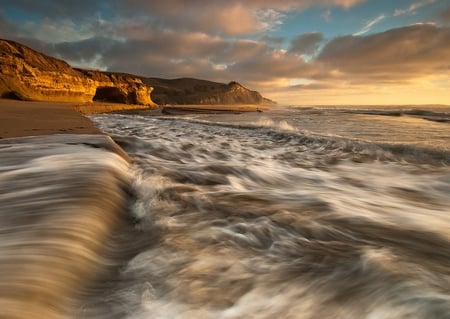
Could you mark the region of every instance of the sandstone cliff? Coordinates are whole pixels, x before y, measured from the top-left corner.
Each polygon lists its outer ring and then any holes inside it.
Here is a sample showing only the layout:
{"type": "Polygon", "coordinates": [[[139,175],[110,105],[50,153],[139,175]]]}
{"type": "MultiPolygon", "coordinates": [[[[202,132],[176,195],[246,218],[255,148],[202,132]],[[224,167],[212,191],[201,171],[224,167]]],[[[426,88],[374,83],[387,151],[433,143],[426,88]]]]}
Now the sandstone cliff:
{"type": "Polygon", "coordinates": [[[0,97],[12,97],[24,100],[78,102],[89,102],[95,100],[130,104],[155,105],[149,96],[153,88],[146,85],[137,77],[127,75],[75,69],[64,61],[44,55],[16,42],[5,40],[0,40],[0,97]]]}
{"type": "Polygon", "coordinates": [[[208,81],[190,78],[172,79],[172,80],[157,78],[142,78],[143,82],[155,88],[152,94],[153,99],[157,104],[164,105],[215,105],[219,104],[223,105],[234,104],[254,104],[258,105],[267,104],[274,104],[276,103],[261,96],[260,93],[248,89],[236,82],[231,82],[227,84],[208,81]]]}
{"type": "Polygon", "coordinates": [[[236,82],[231,82],[227,84],[189,78],[176,79],[172,80],[157,78],[145,78],[127,74],[78,69],[73,68],[66,62],[40,53],[13,41],[0,39],[0,97],[9,97],[23,100],[73,102],[90,102],[95,101],[156,106],[155,102],[161,105],[223,105],[250,104],[254,105],[273,104],[276,103],[263,97],[259,93],[248,89],[236,82]]]}

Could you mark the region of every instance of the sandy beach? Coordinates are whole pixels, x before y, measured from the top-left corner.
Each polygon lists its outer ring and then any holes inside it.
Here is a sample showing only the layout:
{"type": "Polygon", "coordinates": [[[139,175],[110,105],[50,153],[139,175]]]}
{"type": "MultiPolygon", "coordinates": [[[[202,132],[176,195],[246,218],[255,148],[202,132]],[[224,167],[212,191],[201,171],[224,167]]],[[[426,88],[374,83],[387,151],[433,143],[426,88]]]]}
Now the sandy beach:
{"type": "Polygon", "coordinates": [[[73,109],[72,104],[68,103],[44,102],[34,102],[0,99],[0,138],[4,138],[56,134],[102,134],[101,131],[94,127],[91,121],[80,113],[73,109]]]}
{"type": "Polygon", "coordinates": [[[164,114],[169,115],[180,115],[194,113],[208,113],[212,114],[221,113],[232,113],[237,114],[245,112],[254,112],[267,110],[265,106],[253,105],[176,105],[166,106],[159,108],[150,108],[146,106],[108,103],[87,103],[45,102],[23,101],[7,99],[0,99],[0,138],[47,135],[52,134],[102,134],[85,115],[114,112],[140,112],[153,113],[156,115],[164,114]]]}

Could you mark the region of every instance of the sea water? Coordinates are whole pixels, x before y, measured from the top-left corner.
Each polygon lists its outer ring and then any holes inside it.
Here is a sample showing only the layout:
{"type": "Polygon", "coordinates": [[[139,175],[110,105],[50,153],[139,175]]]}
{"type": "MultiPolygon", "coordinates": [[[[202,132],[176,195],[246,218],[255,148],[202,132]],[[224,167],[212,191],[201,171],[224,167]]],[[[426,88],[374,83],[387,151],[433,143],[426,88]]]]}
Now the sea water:
{"type": "Polygon", "coordinates": [[[118,147],[108,137],[100,135],[55,135],[4,139],[0,140],[0,319],[44,318],[48,319],[77,318],[86,298],[96,294],[92,287],[98,289],[98,284],[114,278],[111,274],[125,261],[130,253],[130,246],[122,250],[123,236],[130,227],[127,205],[130,179],[128,162],[116,152],[108,151],[118,147]]]}
{"type": "Polygon", "coordinates": [[[96,115],[91,117],[98,127],[112,136],[132,158],[133,189],[135,198],[129,213],[133,221],[132,231],[123,240],[123,250],[133,250],[109,282],[95,290],[80,309],[80,317],[131,318],[340,318],[344,319],[379,318],[450,318],[450,108],[441,106],[416,107],[274,107],[267,111],[236,114],[194,114],[179,116],[149,116],[145,113],[96,115]]]}

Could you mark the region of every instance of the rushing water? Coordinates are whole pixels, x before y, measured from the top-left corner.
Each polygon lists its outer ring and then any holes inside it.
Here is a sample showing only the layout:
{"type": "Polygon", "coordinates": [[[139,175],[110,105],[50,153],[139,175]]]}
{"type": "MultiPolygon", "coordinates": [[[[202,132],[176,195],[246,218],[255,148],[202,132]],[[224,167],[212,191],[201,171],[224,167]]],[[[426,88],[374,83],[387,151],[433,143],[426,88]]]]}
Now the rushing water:
{"type": "Polygon", "coordinates": [[[88,288],[97,281],[108,277],[108,271],[113,272],[121,262],[116,254],[125,254],[131,249],[122,249],[118,237],[127,230],[126,202],[129,179],[127,162],[116,153],[103,150],[114,145],[105,136],[83,135],[54,135],[40,137],[18,138],[0,140],[0,318],[5,319],[45,318],[50,319],[74,318],[73,314],[79,311],[84,296],[90,296],[95,292],[88,288]]]}
{"type": "Polygon", "coordinates": [[[437,107],[420,110],[409,108],[304,108],[276,108],[269,112],[234,115],[218,114],[194,114],[177,117],[115,114],[91,116],[98,127],[110,134],[130,154],[136,201],[130,211],[135,224],[124,240],[122,250],[134,250],[113,279],[93,290],[92,297],[79,309],[84,316],[112,318],[307,318],[450,318],[450,108],[437,107]]]}
{"type": "Polygon", "coordinates": [[[0,140],[0,318],[174,319],[300,318],[377,319],[396,318],[450,319],[450,107],[423,108],[361,107],[305,107],[273,108],[269,111],[237,114],[189,114],[177,116],[149,113],[95,115],[91,117],[99,128],[110,134],[129,154],[131,165],[120,155],[104,150],[114,148],[107,136],[61,135],[0,140]]]}

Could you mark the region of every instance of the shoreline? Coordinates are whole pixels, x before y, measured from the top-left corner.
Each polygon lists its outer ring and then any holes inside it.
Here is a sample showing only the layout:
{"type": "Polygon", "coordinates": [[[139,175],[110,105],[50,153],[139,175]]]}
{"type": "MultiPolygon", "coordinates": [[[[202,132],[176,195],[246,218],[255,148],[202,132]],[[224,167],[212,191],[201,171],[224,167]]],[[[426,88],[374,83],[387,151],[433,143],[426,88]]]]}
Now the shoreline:
{"type": "Polygon", "coordinates": [[[116,267],[121,267],[119,259],[116,264],[103,262],[117,233],[130,226],[127,214],[131,193],[131,182],[128,175],[130,160],[126,152],[106,134],[95,127],[91,120],[74,109],[72,103],[32,102],[0,99],[0,191],[2,202],[0,213],[1,230],[0,237],[0,308],[8,318],[23,319],[33,317],[56,319],[69,316],[77,309],[82,293],[103,279],[116,267]]]}
{"type": "Polygon", "coordinates": [[[172,105],[161,106],[157,108],[141,105],[120,104],[97,102],[85,103],[25,101],[0,98],[0,139],[16,137],[35,136],[55,134],[105,134],[98,129],[93,124],[86,116],[91,114],[110,113],[138,114],[143,113],[147,115],[171,115],[202,114],[220,114],[224,113],[233,114],[240,114],[246,112],[264,112],[270,108],[265,105],[172,105]]]}
{"type": "MultiPolygon", "coordinates": [[[[0,305],[7,317],[23,319],[35,316],[55,319],[63,317],[75,310],[71,307],[81,302],[77,298],[87,289],[101,283],[110,271],[121,266],[121,259],[109,265],[101,262],[108,253],[108,248],[114,241],[118,233],[134,227],[127,213],[132,195],[132,183],[128,175],[130,160],[125,151],[113,141],[111,137],[95,127],[92,121],[84,115],[111,112],[143,112],[163,115],[163,108],[153,109],[143,106],[101,103],[82,104],[58,102],[38,102],[0,99],[0,193],[3,199],[0,211],[0,221],[4,227],[0,239],[0,305]]],[[[176,106],[171,108],[176,115],[188,112],[234,112],[255,111],[257,106],[176,106]]]]}

